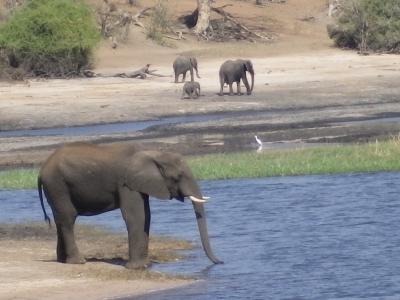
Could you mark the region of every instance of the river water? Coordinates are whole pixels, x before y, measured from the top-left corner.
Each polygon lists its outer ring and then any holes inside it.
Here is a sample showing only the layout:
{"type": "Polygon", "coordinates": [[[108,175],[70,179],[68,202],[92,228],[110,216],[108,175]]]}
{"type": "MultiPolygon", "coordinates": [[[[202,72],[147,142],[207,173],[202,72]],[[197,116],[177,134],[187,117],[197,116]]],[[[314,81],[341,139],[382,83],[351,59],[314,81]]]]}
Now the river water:
{"type": "MultiPolygon", "coordinates": [[[[201,248],[193,212],[189,203],[151,201],[152,215],[152,233],[187,239],[196,243],[196,249],[186,252],[187,259],[175,263],[155,265],[151,269],[165,272],[192,275],[203,280],[185,288],[133,298],[136,299],[344,299],[400,299],[400,185],[400,173],[370,173],[366,174],[288,177],[200,182],[205,195],[213,197],[206,206],[212,246],[217,257],[225,261],[223,265],[210,265],[201,248]]],[[[36,191],[0,191],[0,222],[17,222],[43,219],[36,191]]],[[[79,223],[102,224],[118,231],[124,231],[124,225],[117,210],[100,216],[80,218],[79,223]]]]}

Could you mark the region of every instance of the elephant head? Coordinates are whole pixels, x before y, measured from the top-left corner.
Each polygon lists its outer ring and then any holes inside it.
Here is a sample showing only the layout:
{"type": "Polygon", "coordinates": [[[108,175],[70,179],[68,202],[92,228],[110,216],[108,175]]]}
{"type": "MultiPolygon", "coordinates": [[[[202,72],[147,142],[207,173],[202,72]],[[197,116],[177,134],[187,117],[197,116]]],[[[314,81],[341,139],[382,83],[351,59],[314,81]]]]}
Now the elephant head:
{"type": "Polygon", "coordinates": [[[207,198],[203,197],[199,187],[189,167],[180,155],[166,152],[150,151],[143,151],[135,154],[126,165],[124,183],[129,189],[161,199],[176,199],[183,202],[187,196],[192,202],[197,221],[203,248],[209,259],[214,263],[223,263],[217,259],[213,253],[209,242],[204,205],[207,198]]]}
{"type": "Polygon", "coordinates": [[[244,71],[245,71],[249,72],[251,76],[251,86],[250,90],[253,91],[254,83],[254,71],[252,62],[249,60],[245,60],[243,61],[243,65],[244,71]]]}

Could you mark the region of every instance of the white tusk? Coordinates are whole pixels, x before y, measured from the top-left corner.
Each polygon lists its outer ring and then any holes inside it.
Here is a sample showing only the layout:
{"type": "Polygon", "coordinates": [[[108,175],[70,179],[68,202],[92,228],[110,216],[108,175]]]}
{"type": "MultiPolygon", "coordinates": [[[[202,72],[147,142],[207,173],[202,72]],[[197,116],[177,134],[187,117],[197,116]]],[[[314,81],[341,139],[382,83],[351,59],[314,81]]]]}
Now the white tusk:
{"type": "Polygon", "coordinates": [[[200,199],[193,196],[189,196],[190,200],[194,202],[203,203],[208,202],[204,199],[200,199]]]}
{"type": "Polygon", "coordinates": [[[207,200],[211,198],[209,197],[203,196],[203,199],[207,200]]]}

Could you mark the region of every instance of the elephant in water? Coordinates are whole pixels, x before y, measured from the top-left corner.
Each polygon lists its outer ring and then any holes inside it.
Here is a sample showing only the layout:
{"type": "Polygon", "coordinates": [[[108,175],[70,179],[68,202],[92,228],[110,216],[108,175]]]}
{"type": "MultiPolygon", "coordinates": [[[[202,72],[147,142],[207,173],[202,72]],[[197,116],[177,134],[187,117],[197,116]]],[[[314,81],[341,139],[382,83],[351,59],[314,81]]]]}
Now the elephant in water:
{"type": "Polygon", "coordinates": [[[239,59],[234,61],[230,60],[224,62],[221,66],[219,71],[220,87],[220,91],[219,95],[222,96],[223,94],[223,87],[225,83],[229,85],[229,95],[233,95],[233,90],[232,85],[235,81],[237,85],[237,94],[242,95],[240,88],[240,81],[242,80],[247,90],[247,95],[250,95],[253,89],[254,85],[254,75],[255,75],[252,62],[249,60],[245,60],[239,59]],[[250,87],[246,76],[246,72],[250,72],[252,82],[250,87]]]}
{"type": "Polygon", "coordinates": [[[190,71],[191,79],[191,81],[195,81],[194,80],[193,68],[196,72],[197,79],[201,77],[198,74],[198,65],[196,57],[192,57],[184,56],[181,55],[177,57],[173,63],[173,67],[175,76],[175,83],[178,83],[178,78],[182,73],[183,77],[182,82],[185,82],[186,75],[187,71],[190,71]]]}
{"type": "Polygon", "coordinates": [[[148,266],[148,248],[151,213],[149,203],[149,195],[161,199],[170,199],[174,198],[182,202],[188,197],[193,205],[204,250],[209,259],[214,263],[223,263],[214,256],[210,246],[203,203],[206,202],[192,173],[182,156],[174,153],[144,150],[139,144],[121,145],[105,145],[101,146],[87,143],[72,143],[64,146],[55,151],[44,163],[40,171],[38,179],[38,190],[42,208],[46,219],[50,224],[50,220],[44,208],[42,189],[52,210],[57,230],[57,261],[67,263],[84,263],[85,259],[81,255],[76,244],[74,234],[74,224],[77,216],[86,216],[95,215],[119,208],[125,221],[128,232],[129,248],[129,260],[126,265],[127,268],[142,268],[148,266]]]}
{"type": "Polygon", "coordinates": [[[191,99],[196,98],[198,98],[200,95],[200,86],[199,82],[193,81],[189,82],[185,82],[182,93],[181,99],[184,99],[185,95],[188,95],[191,99]]]}

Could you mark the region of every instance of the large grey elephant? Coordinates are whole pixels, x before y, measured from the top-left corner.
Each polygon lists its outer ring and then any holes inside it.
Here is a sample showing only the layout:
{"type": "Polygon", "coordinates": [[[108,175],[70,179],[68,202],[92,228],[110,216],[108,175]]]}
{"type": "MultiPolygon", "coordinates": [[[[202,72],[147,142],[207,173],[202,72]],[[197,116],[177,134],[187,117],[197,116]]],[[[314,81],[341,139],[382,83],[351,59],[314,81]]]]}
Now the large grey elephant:
{"type": "Polygon", "coordinates": [[[220,91],[219,95],[222,96],[223,94],[223,88],[225,83],[229,85],[229,95],[233,95],[233,90],[232,85],[235,81],[237,85],[237,94],[242,95],[240,88],[240,81],[242,80],[247,90],[247,95],[250,95],[253,89],[254,85],[254,74],[255,76],[253,65],[250,60],[237,59],[233,61],[229,60],[225,61],[221,66],[219,71],[220,87],[220,91]],[[251,76],[251,87],[250,87],[247,79],[246,72],[249,72],[251,76]]]}
{"type": "Polygon", "coordinates": [[[197,78],[201,78],[200,77],[198,73],[198,66],[197,59],[194,57],[190,56],[186,56],[180,55],[174,60],[173,65],[174,72],[175,76],[175,83],[178,83],[178,79],[180,74],[184,75],[183,76],[182,82],[185,82],[186,75],[187,71],[190,71],[191,79],[191,81],[195,81],[194,80],[193,68],[196,72],[196,74],[197,78]]]}
{"type": "Polygon", "coordinates": [[[74,235],[74,224],[78,215],[87,216],[99,214],[112,210],[120,208],[128,230],[129,250],[129,260],[126,265],[127,268],[142,268],[148,265],[148,249],[150,222],[151,216],[149,202],[149,195],[161,199],[176,199],[183,202],[186,196],[192,201],[204,250],[209,259],[216,264],[222,262],[215,257],[210,247],[203,203],[206,202],[189,168],[182,157],[177,154],[166,152],[144,150],[139,144],[121,145],[105,145],[101,146],[87,143],[72,143],[64,146],[55,151],[43,164],[38,177],[38,191],[45,218],[50,222],[43,205],[42,188],[52,210],[57,230],[57,261],[68,263],[84,263],[85,260],[78,250],[74,235]]]}

